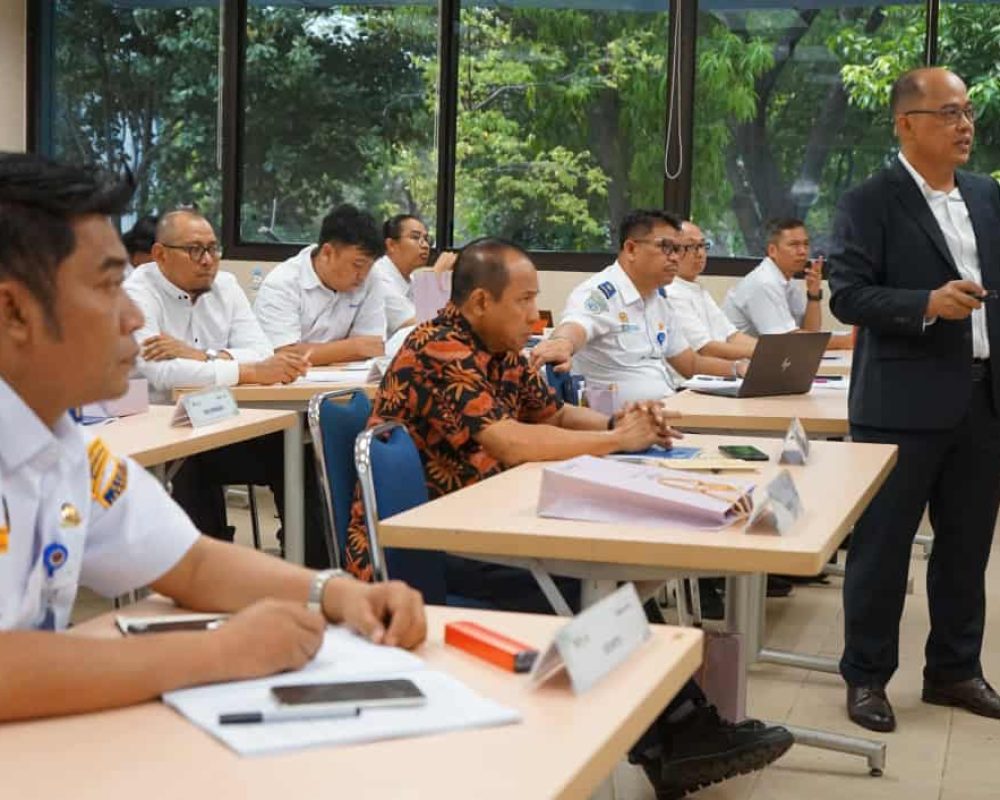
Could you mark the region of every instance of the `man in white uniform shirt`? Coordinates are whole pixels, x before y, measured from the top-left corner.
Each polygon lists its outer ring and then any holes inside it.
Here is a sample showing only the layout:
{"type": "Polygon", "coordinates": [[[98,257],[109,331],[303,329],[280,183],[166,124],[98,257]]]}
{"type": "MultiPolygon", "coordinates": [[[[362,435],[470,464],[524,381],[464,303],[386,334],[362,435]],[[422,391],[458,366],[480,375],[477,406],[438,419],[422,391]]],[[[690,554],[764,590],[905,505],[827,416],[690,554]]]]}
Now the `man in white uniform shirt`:
{"type": "MultiPolygon", "coordinates": [[[[728,292],[722,307],[723,312],[740,332],[753,337],[794,332],[819,332],[822,328],[822,286],[823,258],[809,259],[810,239],[803,221],[792,218],[780,218],[767,222],[767,256],[728,292]],[[793,278],[803,270],[805,274],[804,286],[793,278]]],[[[835,335],[830,338],[829,349],[851,349],[851,336],[835,335]]]]}
{"type": "Polygon", "coordinates": [[[138,351],[132,334],[142,326],[142,314],[121,287],[128,256],[108,216],[123,213],[132,190],[90,169],[63,167],[31,154],[0,154],[0,443],[0,706],[0,721],[89,712],[153,700],[166,691],[204,683],[261,677],[305,666],[320,646],[326,621],[345,623],[377,642],[413,647],[423,639],[426,629],[421,597],[400,583],[367,585],[332,573],[315,573],[250,550],[203,538],[155,480],[134,462],[111,454],[101,440],[73,423],[66,409],[123,394],[138,351]],[[147,585],[187,608],[233,613],[218,630],[103,639],[55,634],[67,626],[81,584],[109,597],[147,585]]]}
{"type": "Polygon", "coordinates": [[[615,386],[617,404],[663,398],[676,391],[667,368],[668,361],[685,378],[697,373],[727,376],[744,374],[746,363],[703,356],[692,350],[677,324],[667,300],[665,287],[676,277],[681,250],[681,220],[666,212],[658,210],[638,210],[627,215],[620,225],[620,251],[616,262],[578,286],[570,295],[560,323],[551,336],[532,350],[533,364],[554,363],[558,371],[572,370],[583,375],[589,386],[615,386]]]}
{"type": "Polygon", "coordinates": [[[371,275],[372,264],[382,247],[373,217],[349,205],[342,205],[332,210],[323,220],[318,245],[310,245],[291,258],[275,267],[266,277],[257,293],[254,310],[275,351],[297,353],[308,357],[311,364],[319,366],[365,359],[383,355],[386,329],[385,303],[380,281],[371,275]]]}
{"type": "MultiPolygon", "coordinates": [[[[385,301],[385,311],[387,324],[386,339],[391,339],[399,330],[416,324],[416,310],[414,305],[411,276],[414,271],[427,265],[431,247],[427,228],[419,218],[405,213],[391,217],[384,223],[383,230],[385,255],[376,260],[372,268],[372,274],[380,281],[385,301]]],[[[446,251],[440,254],[433,267],[436,272],[449,271],[454,263],[458,254],[446,251]]]]}

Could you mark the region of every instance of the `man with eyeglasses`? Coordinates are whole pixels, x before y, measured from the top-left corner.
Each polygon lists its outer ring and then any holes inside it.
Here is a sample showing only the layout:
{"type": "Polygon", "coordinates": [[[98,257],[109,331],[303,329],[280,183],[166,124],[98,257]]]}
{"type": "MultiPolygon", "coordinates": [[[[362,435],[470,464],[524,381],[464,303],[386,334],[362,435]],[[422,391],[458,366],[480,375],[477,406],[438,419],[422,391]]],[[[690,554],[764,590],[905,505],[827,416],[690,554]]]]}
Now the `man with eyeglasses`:
{"type": "MultiPolygon", "coordinates": [[[[211,223],[196,211],[181,208],[160,216],[151,253],[155,261],[138,267],[123,286],[143,314],[144,322],[134,336],[141,349],[137,372],[150,382],[152,400],[169,403],[173,388],[190,387],[288,383],[307,373],[308,359],[295,352],[275,354],[234,275],[219,269],[220,249],[211,223]]],[[[271,487],[280,513],[284,506],[283,444],[280,433],[189,457],[173,479],[173,495],[201,531],[215,538],[231,541],[235,531],[228,523],[222,486],[233,484],[257,484],[271,487]]],[[[309,522],[308,530],[319,529],[315,521],[309,522]]]]}
{"type": "Polygon", "coordinates": [[[931,629],[925,646],[922,699],[926,703],[963,708],[982,716],[1000,718],[1000,697],[985,680],[980,659],[985,617],[985,576],[1000,500],[1000,362],[990,356],[1000,350],[1000,313],[992,299],[1000,285],[1000,187],[994,179],[959,171],[971,156],[975,117],[964,82],[947,69],[927,68],[906,72],[891,87],[890,106],[901,152],[895,162],[840,198],[830,259],[831,309],[841,321],[859,327],[849,403],[852,440],[897,445],[897,465],[854,528],[844,581],[845,646],[839,669],[847,684],[847,711],[853,722],[875,731],[892,731],[897,722],[885,688],[899,664],[898,640],[913,538],[927,507],[936,542],[926,572],[931,629]]]}
{"type": "MultiPolygon", "coordinates": [[[[390,338],[399,331],[416,323],[416,310],[414,305],[411,276],[414,271],[428,264],[431,250],[431,243],[426,226],[418,217],[407,214],[398,214],[384,222],[383,233],[386,254],[376,260],[372,267],[372,275],[380,281],[385,299],[386,328],[386,339],[390,338]]],[[[446,251],[440,254],[433,267],[436,273],[451,270],[456,258],[456,253],[446,251]]]]}
{"type": "Polygon", "coordinates": [[[533,364],[553,363],[557,371],[573,370],[582,374],[590,388],[614,387],[616,405],[661,398],[674,394],[675,387],[668,369],[668,363],[684,377],[700,374],[743,376],[747,362],[722,359],[695,353],[680,328],[668,302],[666,288],[678,273],[680,257],[686,248],[681,235],[681,219],[662,210],[636,210],[624,217],[619,230],[620,250],[616,262],[584,282],[571,293],[560,323],[550,337],[532,350],[533,364]]]}
{"type": "MultiPolygon", "coordinates": [[[[795,332],[819,332],[822,328],[822,284],[823,256],[810,260],[810,239],[804,221],[793,218],[776,218],[766,223],[767,255],[756,267],[732,287],[727,294],[722,307],[723,312],[740,332],[752,337],[769,334],[781,334],[795,332]],[[805,272],[804,287],[794,277],[805,272]]],[[[852,345],[850,335],[832,335],[828,344],[829,349],[849,349],[852,345]]]]}

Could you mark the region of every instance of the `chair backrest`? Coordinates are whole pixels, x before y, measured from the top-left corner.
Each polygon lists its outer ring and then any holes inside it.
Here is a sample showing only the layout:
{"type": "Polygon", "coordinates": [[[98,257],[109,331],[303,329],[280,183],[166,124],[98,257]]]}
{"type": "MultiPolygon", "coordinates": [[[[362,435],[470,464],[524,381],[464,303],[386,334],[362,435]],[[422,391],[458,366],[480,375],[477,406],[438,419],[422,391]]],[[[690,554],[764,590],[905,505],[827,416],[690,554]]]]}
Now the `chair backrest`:
{"type": "Polygon", "coordinates": [[[545,377],[548,384],[564,402],[573,405],[579,405],[581,400],[580,395],[580,389],[582,381],[582,376],[572,374],[568,372],[556,372],[552,364],[545,364],[545,377]]]}
{"type": "Polygon", "coordinates": [[[378,537],[378,522],[428,501],[428,495],[423,467],[415,444],[404,426],[398,422],[387,422],[364,431],[356,438],[355,463],[365,509],[366,528],[373,571],[376,580],[400,579],[421,592],[426,603],[445,604],[447,597],[444,552],[394,548],[383,550],[378,537]]]}
{"type": "Polygon", "coordinates": [[[351,510],[357,479],[354,458],[354,445],[358,434],[364,430],[371,412],[371,404],[363,389],[342,389],[318,394],[310,398],[307,415],[316,460],[318,477],[325,508],[324,526],[331,565],[338,568],[342,566],[341,555],[345,550],[351,510]]]}
{"type": "Polygon", "coordinates": [[[416,321],[420,323],[434,318],[450,299],[452,272],[437,273],[431,268],[421,268],[414,271],[411,276],[411,282],[416,321]]]}

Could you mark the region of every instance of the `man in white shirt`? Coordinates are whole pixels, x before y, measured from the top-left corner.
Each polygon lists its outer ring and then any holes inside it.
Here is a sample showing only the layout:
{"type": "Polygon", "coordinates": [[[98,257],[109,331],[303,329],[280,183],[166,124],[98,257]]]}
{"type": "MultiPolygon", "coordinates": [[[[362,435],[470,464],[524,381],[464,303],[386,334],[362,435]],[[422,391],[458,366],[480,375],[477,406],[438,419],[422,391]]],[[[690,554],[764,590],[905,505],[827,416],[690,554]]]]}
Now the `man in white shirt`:
{"type": "Polygon", "coordinates": [[[132,334],[142,325],[142,314],[121,287],[127,256],[108,214],[121,215],[133,190],[93,170],[59,165],[31,154],[0,154],[0,443],[0,696],[0,721],[90,712],[153,700],[169,690],[206,683],[261,677],[303,667],[320,647],[326,622],[344,623],[377,642],[413,647],[423,639],[426,629],[421,597],[401,584],[365,584],[331,573],[316,573],[255,552],[203,538],[152,477],[135,462],[112,455],[102,441],[72,422],[67,409],[123,394],[138,350],[132,334]],[[111,597],[147,585],[186,608],[232,613],[228,622],[216,630],[101,639],[57,634],[67,627],[79,585],[111,597]]]}
{"type": "Polygon", "coordinates": [[[751,358],[757,340],[737,330],[721,310],[711,295],[698,281],[707,263],[707,251],[709,246],[700,228],[690,220],[682,223],[682,241],[686,249],[678,263],[678,275],[666,288],[668,301],[680,328],[692,349],[703,355],[729,359],[751,358]]]}
{"type": "MultiPolygon", "coordinates": [[[[416,310],[414,305],[411,275],[417,269],[427,265],[431,247],[427,228],[419,218],[405,213],[391,217],[385,222],[383,228],[385,255],[376,260],[372,268],[372,274],[380,281],[385,299],[385,311],[387,323],[386,340],[391,339],[399,330],[416,324],[416,310]]],[[[441,252],[434,265],[435,272],[449,271],[455,262],[456,252],[441,252]]]]}
{"type": "Polygon", "coordinates": [[[386,329],[385,303],[380,281],[370,274],[373,262],[382,247],[373,217],[349,205],[343,205],[332,210],[323,220],[318,245],[310,245],[291,258],[275,267],[266,277],[257,293],[254,310],[275,351],[307,356],[311,364],[319,366],[365,359],[383,355],[386,329]]]}
{"type": "MultiPolygon", "coordinates": [[[[125,290],[143,313],[144,321],[135,338],[142,348],[137,370],[149,380],[154,401],[169,402],[173,388],[200,386],[230,386],[242,383],[287,383],[304,374],[309,363],[299,353],[274,354],[250,307],[246,296],[231,273],[219,271],[219,249],[211,224],[194,210],[176,210],[161,216],[152,253],[156,261],[139,267],[124,284],[125,290]]],[[[267,485],[272,489],[280,515],[284,504],[283,447],[282,434],[275,434],[189,457],[172,480],[174,498],[186,510],[198,529],[213,537],[231,541],[235,530],[228,525],[223,486],[235,484],[267,485]]],[[[310,515],[306,541],[312,540],[319,525],[310,515]]]]}
{"type": "MultiPolygon", "coordinates": [[[[803,221],[792,218],[779,218],[767,222],[767,256],[729,291],[722,306],[723,312],[740,332],[755,337],[766,334],[780,334],[794,332],[819,332],[822,328],[822,286],[823,258],[809,259],[810,239],[803,221]],[[805,271],[805,287],[794,280],[794,276],[805,271]]],[[[851,349],[851,336],[835,335],[830,338],[829,349],[851,349]]]]}
{"type": "Polygon", "coordinates": [[[617,261],[576,288],[570,295],[560,323],[551,336],[532,350],[532,363],[555,363],[557,372],[572,369],[583,375],[589,387],[614,387],[616,404],[663,398],[675,392],[667,367],[668,362],[685,378],[697,373],[732,376],[744,374],[746,363],[701,355],[692,350],[677,324],[666,297],[665,287],[676,277],[681,250],[681,220],[661,210],[637,210],[626,216],[620,227],[620,248],[617,261]]]}

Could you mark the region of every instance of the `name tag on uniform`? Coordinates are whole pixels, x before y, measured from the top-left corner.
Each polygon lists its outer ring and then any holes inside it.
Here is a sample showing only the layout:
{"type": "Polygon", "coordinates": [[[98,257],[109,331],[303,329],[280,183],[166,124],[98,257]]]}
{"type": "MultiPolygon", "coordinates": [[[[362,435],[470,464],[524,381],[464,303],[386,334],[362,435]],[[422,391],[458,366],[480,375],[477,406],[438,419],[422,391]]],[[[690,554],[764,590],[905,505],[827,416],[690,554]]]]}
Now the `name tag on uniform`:
{"type": "Polygon", "coordinates": [[[239,410],[231,391],[225,387],[215,387],[204,391],[182,395],[179,399],[170,423],[171,427],[179,427],[189,425],[196,429],[229,418],[238,416],[239,410]]]}
{"type": "Polygon", "coordinates": [[[766,532],[787,533],[804,512],[804,507],[794,482],[788,470],[782,470],[774,479],[764,486],[760,497],[754,496],[754,507],[744,531],[751,533],[766,532]]]}
{"type": "Polygon", "coordinates": [[[639,597],[633,584],[629,582],[612,594],[582,612],[557,632],[553,641],[537,661],[531,675],[531,681],[536,687],[565,668],[569,675],[574,692],[578,694],[584,692],[626,660],[650,635],[649,626],[639,597]]]}

